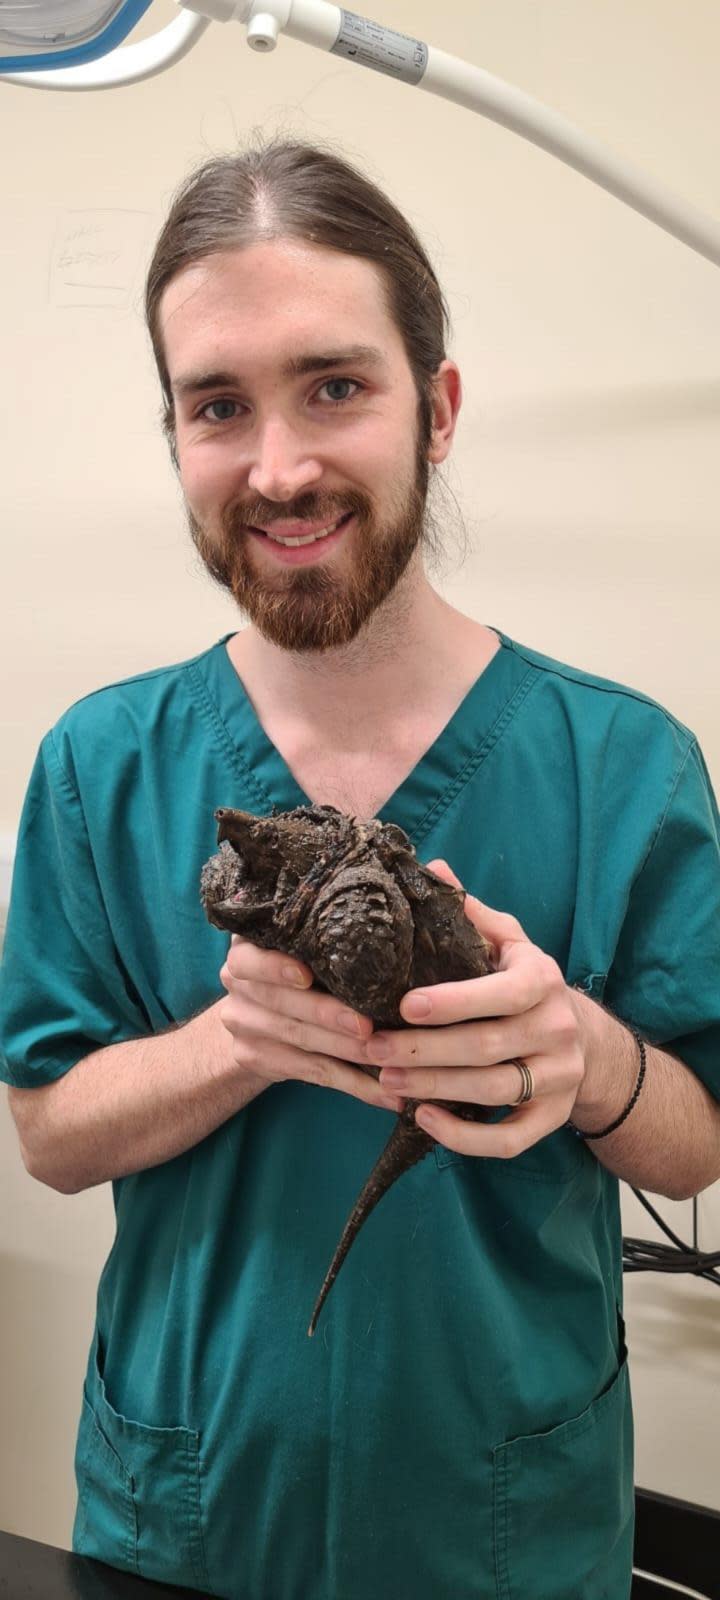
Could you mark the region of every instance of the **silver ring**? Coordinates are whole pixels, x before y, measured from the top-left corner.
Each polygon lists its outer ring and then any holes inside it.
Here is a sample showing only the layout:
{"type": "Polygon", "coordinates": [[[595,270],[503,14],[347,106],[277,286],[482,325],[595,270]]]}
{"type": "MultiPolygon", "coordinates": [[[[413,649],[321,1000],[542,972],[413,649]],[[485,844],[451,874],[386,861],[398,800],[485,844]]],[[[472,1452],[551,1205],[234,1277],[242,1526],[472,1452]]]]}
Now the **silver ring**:
{"type": "Polygon", "coordinates": [[[519,1098],[510,1104],[517,1106],[531,1101],[534,1095],[534,1080],[532,1072],[530,1068],[522,1058],[515,1058],[512,1063],[519,1069],[522,1079],[522,1089],[519,1098]]]}

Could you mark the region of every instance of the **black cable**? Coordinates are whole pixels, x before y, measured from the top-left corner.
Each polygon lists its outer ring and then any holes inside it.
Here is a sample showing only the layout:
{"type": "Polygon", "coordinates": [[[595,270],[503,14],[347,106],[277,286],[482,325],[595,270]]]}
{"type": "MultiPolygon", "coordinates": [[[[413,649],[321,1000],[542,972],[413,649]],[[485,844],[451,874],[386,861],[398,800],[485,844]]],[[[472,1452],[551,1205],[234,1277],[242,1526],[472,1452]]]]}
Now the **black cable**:
{"type": "Polygon", "coordinates": [[[633,1188],[632,1192],[653,1218],[661,1229],[679,1249],[684,1251],[688,1248],[680,1238],[674,1233],[666,1222],[655,1209],[643,1193],[638,1190],[633,1188]]]}
{"type": "Polygon", "coordinates": [[[703,1252],[697,1248],[697,1209],[695,1201],[693,1213],[693,1246],[686,1244],[674,1232],[642,1193],[633,1187],[632,1191],[671,1243],[671,1247],[660,1242],[623,1237],[623,1268],[624,1272],[654,1271],[674,1273],[686,1273],[701,1277],[720,1287],[720,1252],[703,1252]]]}

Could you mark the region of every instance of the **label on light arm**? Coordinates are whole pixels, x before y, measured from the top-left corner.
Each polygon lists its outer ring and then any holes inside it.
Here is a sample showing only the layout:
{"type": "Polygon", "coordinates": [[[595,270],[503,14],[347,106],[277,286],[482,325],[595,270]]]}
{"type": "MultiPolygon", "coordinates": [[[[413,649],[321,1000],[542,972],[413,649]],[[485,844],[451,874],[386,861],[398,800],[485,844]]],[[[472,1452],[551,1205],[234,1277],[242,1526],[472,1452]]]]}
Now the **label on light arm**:
{"type": "Polygon", "coordinates": [[[425,43],[354,13],[343,9],[338,36],[330,52],[413,85],[419,82],[427,66],[428,49],[425,43]]]}

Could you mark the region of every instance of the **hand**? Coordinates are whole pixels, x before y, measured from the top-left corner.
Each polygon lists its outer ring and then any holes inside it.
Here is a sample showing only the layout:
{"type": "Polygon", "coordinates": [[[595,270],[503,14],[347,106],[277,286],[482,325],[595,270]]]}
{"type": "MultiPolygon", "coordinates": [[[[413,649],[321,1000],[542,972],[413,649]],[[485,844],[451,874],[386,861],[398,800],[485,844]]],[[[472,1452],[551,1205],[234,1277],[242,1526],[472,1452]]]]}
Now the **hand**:
{"type": "MultiPolygon", "coordinates": [[[[467,1155],[512,1158],[568,1121],[586,1069],[582,1008],[553,958],[531,943],[514,916],[495,911],[468,894],[464,907],[470,920],[495,948],[499,970],[478,979],[425,986],[404,996],[400,1007],[403,1019],[414,1022],[421,1017],[416,1002],[422,994],[426,1002],[421,1026],[373,1034],[366,1044],[367,1060],[382,1066],[380,1084],[424,1104],[416,1110],[416,1122],[445,1147],[467,1155]],[[534,1077],[534,1098],[493,1125],[468,1122],[431,1103],[435,1099],[475,1103],[491,1107],[511,1105],[522,1091],[521,1075],[512,1058],[524,1058],[534,1077]]],[[[462,885],[445,862],[432,861],[431,870],[460,889],[462,885]]]]}
{"type": "Polygon", "coordinates": [[[220,1020],[234,1039],[236,1064],[267,1084],[293,1078],[344,1091],[372,1105],[399,1112],[404,1102],[376,1081],[379,1069],[368,1065],[364,1044],[374,1029],[371,1021],[346,1008],[341,1001],[312,989],[313,974],[307,965],[280,952],[263,950],[233,934],[227,958],[218,976],[228,995],[218,1006],[220,1020]],[[364,1071],[350,1065],[350,1061],[364,1064],[364,1071]]]}

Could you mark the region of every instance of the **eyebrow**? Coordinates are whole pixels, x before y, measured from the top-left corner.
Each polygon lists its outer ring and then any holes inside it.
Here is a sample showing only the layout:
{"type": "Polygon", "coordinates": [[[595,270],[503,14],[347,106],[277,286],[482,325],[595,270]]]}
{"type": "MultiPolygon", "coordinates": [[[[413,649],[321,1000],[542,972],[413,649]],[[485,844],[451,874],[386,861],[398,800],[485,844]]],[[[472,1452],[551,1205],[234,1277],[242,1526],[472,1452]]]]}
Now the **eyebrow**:
{"type": "MultiPolygon", "coordinates": [[[[324,353],[309,352],[290,357],[281,368],[281,375],[285,378],[294,378],[340,366],[360,364],[367,367],[381,368],[385,366],[385,357],[380,349],[369,345],[355,344],[342,349],[324,353]]],[[[184,396],[220,387],[242,387],[242,380],[239,374],[227,370],[203,371],[190,371],[171,382],[171,387],[178,396],[184,396]]]]}

